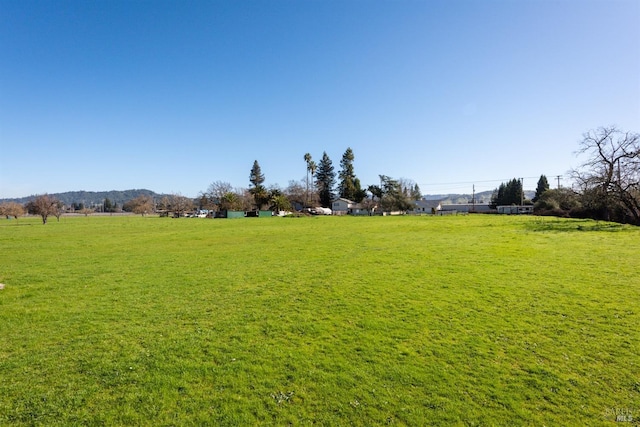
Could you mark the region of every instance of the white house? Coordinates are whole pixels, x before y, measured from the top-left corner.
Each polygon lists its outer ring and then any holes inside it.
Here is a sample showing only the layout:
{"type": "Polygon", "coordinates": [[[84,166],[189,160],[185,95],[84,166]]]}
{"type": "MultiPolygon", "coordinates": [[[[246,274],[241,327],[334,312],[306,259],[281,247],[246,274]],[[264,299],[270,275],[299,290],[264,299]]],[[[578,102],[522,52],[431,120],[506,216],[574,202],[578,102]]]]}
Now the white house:
{"type": "Polygon", "coordinates": [[[419,214],[431,214],[435,211],[438,211],[442,209],[441,205],[439,200],[428,200],[423,199],[415,201],[414,213],[419,214]]]}
{"type": "Polygon", "coordinates": [[[332,208],[334,215],[347,215],[345,214],[354,215],[368,215],[369,213],[366,209],[359,204],[348,199],[342,198],[337,198],[332,203],[332,208]]]}
{"type": "Polygon", "coordinates": [[[338,198],[332,202],[332,209],[335,214],[344,214],[348,213],[351,208],[356,204],[352,201],[344,198],[338,198]]]}

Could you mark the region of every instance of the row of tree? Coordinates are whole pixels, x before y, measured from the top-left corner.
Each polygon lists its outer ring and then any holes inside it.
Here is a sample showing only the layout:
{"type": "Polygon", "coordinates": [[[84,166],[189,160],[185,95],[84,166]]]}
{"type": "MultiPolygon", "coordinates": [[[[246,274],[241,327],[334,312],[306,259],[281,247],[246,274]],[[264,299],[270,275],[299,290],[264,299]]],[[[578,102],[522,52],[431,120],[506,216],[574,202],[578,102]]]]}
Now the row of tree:
{"type": "MultiPolygon", "coordinates": [[[[306,164],[307,177],[303,182],[291,181],[286,189],[265,186],[265,177],[257,160],[253,164],[249,176],[250,188],[234,189],[228,182],[216,181],[195,200],[176,194],[164,197],[158,201],[147,195],[141,195],[123,204],[122,210],[145,215],[154,212],[170,212],[179,215],[197,208],[213,210],[249,210],[256,209],[289,210],[317,206],[330,207],[336,196],[351,200],[370,210],[405,211],[412,209],[414,202],[422,197],[418,185],[408,179],[394,179],[385,175],[379,175],[380,183],[363,188],[354,171],[354,152],[348,147],[340,161],[340,171],[336,174],[331,160],[325,151],[318,165],[308,152],[303,157],[306,164]]],[[[612,126],[590,131],[583,135],[578,154],[587,156],[586,161],[570,172],[576,187],[551,189],[545,175],[540,176],[533,201],[524,200],[522,181],[515,178],[495,190],[492,199],[493,206],[534,203],[535,211],[542,214],[582,217],[640,224],[640,134],[624,132],[612,126]]],[[[40,215],[45,224],[49,216],[59,217],[66,210],[62,202],[48,195],[41,195],[24,205],[13,202],[0,204],[0,215],[17,218],[27,212],[40,215]]],[[[102,210],[111,212],[117,208],[106,198],[102,210]]],[[[84,208],[80,212],[87,214],[94,210],[84,208]]]]}
{"type": "Polygon", "coordinates": [[[201,193],[198,199],[199,208],[214,210],[236,210],[267,209],[282,211],[320,206],[330,208],[334,200],[338,197],[365,204],[372,209],[377,206],[386,210],[406,210],[411,208],[412,202],[422,197],[418,185],[407,179],[394,179],[385,175],[380,175],[380,185],[371,185],[364,189],[354,170],[355,155],[351,148],[347,148],[340,161],[340,170],[337,174],[332,161],[325,151],[317,164],[309,153],[304,154],[303,159],[306,165],[306,178],[302,184],[292,180],[285,189],[275,186],[266,188],[265,183],[266,178],[257,159],[255,160],[249,174],[249,188],[234,189],[230,183],[222,181],[213,182],[206,191],[201,193]]]}
{"type": "Polygon", "coordinates": [[[16,202],[9,202],[0,204],[0,215],[4,216],[8,218],[13,217],[17,220],[21,216],[28,212],[28,213],[41,216],[44,225],[46,224],[49,217],[54,216],[59,220],[61,215],[65,212],[64,204],[57,199],[48,195],[41,195],[23,205],[16,202]]]}
{"type": "Polygon", "coordinates": [[[490,204],[491,207],[495,209],[496,206],[513,205],[521,205],[525,204],[523,184],[521,180],[514,178],[506,183],[502,183],[493,193],[490,204]]]}

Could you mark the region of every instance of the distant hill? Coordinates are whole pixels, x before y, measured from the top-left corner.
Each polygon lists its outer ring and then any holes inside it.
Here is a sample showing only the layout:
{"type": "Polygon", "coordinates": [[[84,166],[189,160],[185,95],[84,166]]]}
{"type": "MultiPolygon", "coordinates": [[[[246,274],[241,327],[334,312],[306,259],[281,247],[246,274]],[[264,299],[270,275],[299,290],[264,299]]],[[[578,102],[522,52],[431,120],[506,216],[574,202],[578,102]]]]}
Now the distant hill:
{"type": "MultiPolygon", "coordinates": [[[[49,194],[51,196],[59,200],[68,206],[75,204],[82,204],[87,207],[102,204],[107,199],[119,206],[128,201],[142,195],[146,196],[150,196],[156,199],[166,196],[163,194],[159,194],[147,189],[130,189],[132,190],[117,191],[117,190],[97,192],[85,191],[74,191],[61,193],[49,194]]],[[[34,199],[37,195],[32,195],[27,197],[11,199],[0,199],[0,203],[13,201],[24,204],[34,199]]]]}
{"type": "MultiPolygon", "coordinates": [[[[471,194],[437,194],[433,195],[425,195],[423,199],[430,200],[437,200],[445,203],[446,204],[460,204],[469,203],[472,201],[473,195],[471,194]]],[[[488,203],[490,202],[493,191],[487,191],[483,192],[475,193],[475,199],[476,203],[488,203]]]]}

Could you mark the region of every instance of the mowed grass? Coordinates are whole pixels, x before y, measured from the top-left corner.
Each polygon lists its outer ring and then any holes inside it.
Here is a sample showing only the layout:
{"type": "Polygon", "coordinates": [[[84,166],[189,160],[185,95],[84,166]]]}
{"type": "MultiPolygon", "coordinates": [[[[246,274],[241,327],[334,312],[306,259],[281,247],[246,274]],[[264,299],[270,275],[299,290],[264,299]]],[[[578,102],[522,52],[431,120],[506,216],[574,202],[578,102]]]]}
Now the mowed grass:
{"type": "Polygon", "coordinates": [[[0,282],[7,286],[0,293],[0,425],[443,425],[611,425],[622,410],[640,419],[640,229],[607,223],[546,218],[469,215],[454,217],[377,217],[255,218],[224,220],[111,217],[63,218],[43,226],[34,218],[0,222],[0,282]]]}

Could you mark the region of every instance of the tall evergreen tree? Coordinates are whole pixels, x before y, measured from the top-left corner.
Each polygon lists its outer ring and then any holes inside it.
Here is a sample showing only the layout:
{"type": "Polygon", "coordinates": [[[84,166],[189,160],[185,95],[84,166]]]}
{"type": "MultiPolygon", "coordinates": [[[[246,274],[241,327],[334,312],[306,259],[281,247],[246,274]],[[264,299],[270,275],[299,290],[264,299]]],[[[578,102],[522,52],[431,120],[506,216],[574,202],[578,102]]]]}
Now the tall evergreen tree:
{"type": "Polygon", "coordinates": [[[265,175],[261,172],[261,168],[257,160],[255,160],[250,173],[250,181],[253,186],[256,187],[264,183],[265,179],[265,175]]]}
{"type": "Polygon", "coordinates": [[[326,152],[323,152],[323,156],[318,166],[316,174],[316,186],[319,192],[320,202],[322,207],[331,207],[332,200],[335,198],[334,188],[336,180],[336,175],[331,161],[326,152]]]}
{"type": "Polygon", "coordinates": [[[514,178],[507,185],[507,195],[508,199],[506,204],[515,205],[522,205],[524,198],[523,189],[521,180],[514,178]]]}
{"type": "Polygon", "coordinates": [[[494,210],[497,206],[502,204],[501,202],[504,200],[505,184],[501,183],[499,187],[493,191],[490,203],[490,207],[494,210]]]}
{"type": "Polygon", "coordinates": [[[506,183],[502,183],[497,190],[494,190],[491,201],[491,205],[494,209],[496,206],[513,205],[519,205],[522,203],[523,195],[523,191],[522,182],[518,179],[514,178],[506,183]]]}
{"type": "Polygon", "coordinates": [[[262,185],[265,181],[265,177],[261,170],[260,166],[257,160],[255,160],[252,168],[250,174],[250,182],[253,186],[248,190],[253,196],[257,208],[260,209],[269,202],[269,195],[267,189],[262,185]]]}
{"type": "Polygon", "coordinates": [[[354,172],[353,162],[355,158],[352,150],[349,146],[343,155],[340,163],[341,169],[338,175],[339,180],[338,189],[339,196],[353,201],[356,195],[355,180],[356,178],[354,172]]]}
{"type": "Polygon", "coordinates": [[[537,183],[537,186],[535,195],[532,201],[535,203],[539,200],[543,193],[547,191],[550,187],[546,176],[544,175],[545,174],[541,175],[537,183]]]}
{"type": "Polygon", "coordinates": [[[400,179],[400,183],[407,194],[407,197],[412,200],[418,200],[422,199],[422,192],[420,191],[420,187],[416,183],[409,179],[400,179]]]}
{"type": "Polygon", "coordinates": [[[363,201],[367,196],[367,190],[363,188],[362,187],[359,178],[355,178],[354,183],[355,188],[356,190],[352,200],[357,203],[359,203],[363,201]]]}
{"type": "Polygon", "coordinates": [[[105,198],[103,205],[103,211],[106,212],[114,212],[115,210],[115,208],[112,202],[109,198],[105,198]]]}
{"type": "Polygon", "coordinates": [[[338,176],[340,181],[338,187],[338,192],[340,197],[360,203],[366,196],[366,191],[362,189],[360,181],[355,175],[354,171],[353,162],[355,158],[352,150],[350,147],[344,152],[340,165],[342,166],[338,176]]]}
{"type": "Polygon", "coordinates": [[[421,191],[417,183],[415,183],[411,188],[410,193],[411,199],[416,201],[421,199],[422,197],[421,191]]]}

